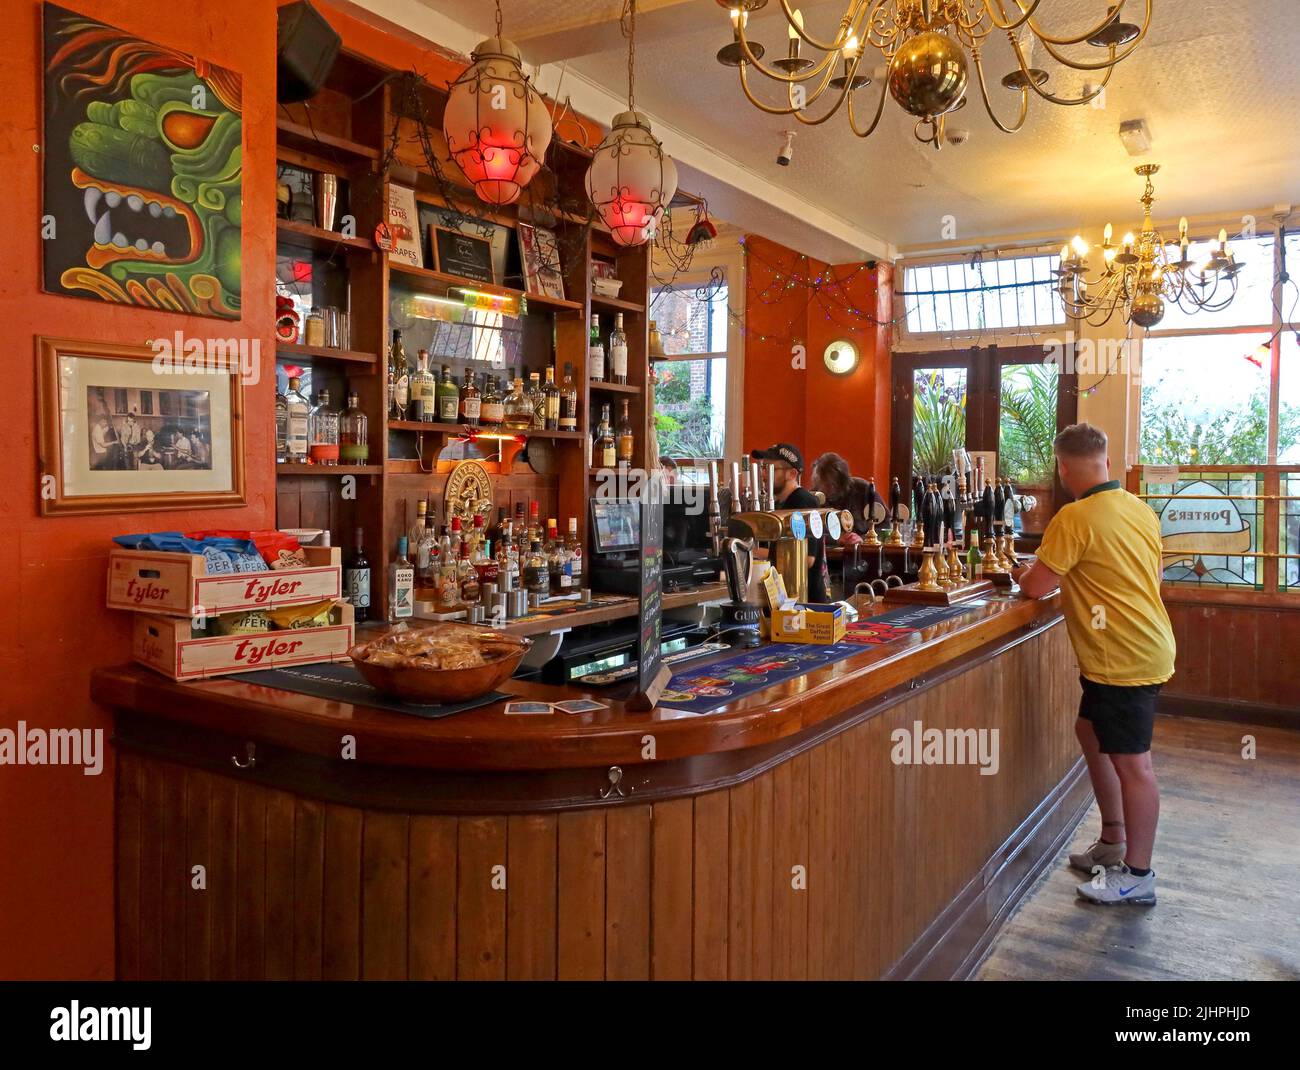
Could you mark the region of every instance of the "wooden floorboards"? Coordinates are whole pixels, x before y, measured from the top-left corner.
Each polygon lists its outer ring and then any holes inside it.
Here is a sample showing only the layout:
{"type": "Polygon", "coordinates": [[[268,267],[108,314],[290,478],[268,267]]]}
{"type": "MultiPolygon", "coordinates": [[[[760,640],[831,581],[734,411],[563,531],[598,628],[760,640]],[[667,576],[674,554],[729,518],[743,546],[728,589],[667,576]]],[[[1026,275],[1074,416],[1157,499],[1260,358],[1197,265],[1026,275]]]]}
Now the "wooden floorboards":
{"type": "Polygon", "coordinates": [[[1159,901],[1154,907],[1088,905],[1074,891],[1083,877],[1068,867],[1067,853],[1085,848],[1095,837],[1100,823],[1095,804],[1073,838],[1005,926],[974,976],[982,980],[1300,980],[1300,732],[1162,715],[1158,720],[1152,756],[1160,785],[1162,808],[1154,859],[1159,901]],[[1258,752],[1253,760],[1242,758],[1243,736],[1254,735],[1258,752]]]}

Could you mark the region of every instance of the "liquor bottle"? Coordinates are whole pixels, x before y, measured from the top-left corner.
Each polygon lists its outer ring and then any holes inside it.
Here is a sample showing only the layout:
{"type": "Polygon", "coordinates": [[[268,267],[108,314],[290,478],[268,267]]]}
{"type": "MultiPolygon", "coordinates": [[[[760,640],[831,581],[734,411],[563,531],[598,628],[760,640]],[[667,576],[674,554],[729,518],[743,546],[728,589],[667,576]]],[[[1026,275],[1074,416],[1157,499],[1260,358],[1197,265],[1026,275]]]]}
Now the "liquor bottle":
{"type": "Polygon", "coordinates": [[[618,463],[631,466],[633,456],[635,440],[629,413],[629,399],[623,399],[618,429],[616,450],[618,463]]]}
{"type": "Polygon", "coordinates": [[[588,354],[588,378],[594,381],[605,381],[605,350],[601,339],[599,325],[599,315],[592,314],[588,354]]]}
{"type": "Polygon", "coordinates": [[[628,343],[626,334],[623,327],[623,313],[616,313],[615,326],[610,338],[609,349],[610,377],[612,382],[622,384],[627,382],[628,343]]]}
{"type": "Polygon", "coordinates": [[[289,463],[307,463],[310,438],[309,424],[312,406],[301,391],[301,380],[297,377],[291,377],[288,384],[289,388],[286,397],[286,458],[289,463]]]}
{"type": "Polygon", "coordinates": [[[418,554],[418,544],[425,531],[428,506],[427,499],[418,499],[417,505],[416,519],[407,531],[408,541],[408,546],[415,548],[418,554]]]}
{"type": "Polygon", "coordinates": [[[514,540],[513,521],[507,520],[504,525],[502,533],[496,544],[496,553],[498,569],[498,583],[505,589],[505,582],[502,577],[510,575],[509,588],[513,590],[518,588],[519,581],[518,560],[517,551],[514,540]]]}
{"type": "Polygon", "coordinates": [[[504,401],[504,421],[506,429],[517,431],[531,429],[533,414],[531,405],[524,392],[522,378],[516,377],[513,381],[512,387],[504,401]]]}
{"type": "Polygon", "coordinates": [[[464,381],[459,394],[459,412],[460,422],[473,429],[478,426],[481,413],[481,398],[480,393],[475,383],[476,376],[473,371],[466,369],[464,376],[464,381]]]}
{"type": "Polygon", "coordinates": [[[540,524],[539,503],[535,500],[529,500],[529,520],[525,539],[526,545],[536,541],[540,542],[542,535],[540,524]]]}
{"type": "Polygon", "coordinates": [[[593,452],[593,461],[595,467],[606,469],[614,469],[617,465],[617,442],[610,421],[610,407],[608,403],[603,403],[601,409],[601,417],[595,432],[595,444],[593,452]]]}
{"type": "Polygon", "coordinates": [[[389,594],[389,621],[393,622],[412,617],[414,610],[414,569],[408,557],[408,539],[405,535],[398,538],[396,559],[389,566],[388,584],[389,594]]]}
{"type": "Polygon", "coordinates": [[[449,536],[444,534],[441,539],[439,551],[440,569],[439,573],[437,599],[439,609],[443,612],[454,610],[459,604],[458,567],[449,536]]]}
{"type": "Polygon", "coordinates": [[[545,429],[546,423],[545,397],[540,384],[540,374],[530,372],[528,392],[528,396],[532,411],[530,427],[535,430],[545,429]]]}
{"type": "Polygon", "coordinates": [[[525,511],[525,504],[521,501],[516,501],[515,506],[513,529],[516,552],[522,557],[528,547],[525,539],[526,520],[525,511]]]}
{"type": "Polygon", "coordinates": [[[311,464],[326,465],[337,465],[339,456],[339,413],[331,409],[328,390],[321,389],[317,394],[317,401],[309,415],[309,460],[311,464]]]}
{"type": "Polygon", "coordinates": [[[358,395],[354,392],[349,392],[347,402],[347,408],[340,421],[340,459],[342,464],[357,465],[365,465],[368,461],[368,418],[359,406],[358,395]]]}
{"type": "Polygon", "coordinates": [[[425,599],[434,598],[441,564],[439,539],[432,510],[426,517],[426,524],[417,545],[416,560],[416,582],[417,590],[425,599]]]}
{"type": "Polygon", "coordinates": [[[545,371],[545,381],[542,388],[544,421],[545,430],[558,430],[560,415],[560,391],[554,380],[554,369],[548,366],[545,371]]]}
{"type": "Polygon", "coordinates": [[[583,584],[583,558],[582,547],[578,537],[577,517],[570,517],[568,521],[568,532],[566,540],[566,547],[568,554],[567,566],[570,577],[570,587],[575,590],[581,588],[583,584]]]}
{"type": "Polygon", "coordinates": [[[480,541],[470,560],[477,573],[479,583],[480,601],[485,596],[484,586],[490,583],[495,584],[498,580],[499,568],[496,560],[491,553],[491,545],[489,540],[485,538],[480,541]]]}
{"type": "Polygon", "coordinates": [[[504,419],[504,401],[498,385],[498,380],[496,376],[489,376],[487,383],[481,399],[479,422],[481,426],[493,429],[498,429],[502,426],[504,419]]]}
{"type": "Polygon", "coordinates": [[[543,552],[540,541],[533,540],[523,570],[523,580],[525,588],[531,593],[535,593],[545,597],[549,592],[549,576],[547,558],[543,552]]]}
{"type": "Polygon", "coordinates": [[[441,369],[441,379],[436,388],[437,422],[452,424],[458,423],[459,411],[459,391],[453,379],[450,367],[444,364],[441,369]]]}
{"type": "Polygon", "coordinates": [[[457,565],[457,579],[461,602],[468,605],[477,604],[480,600],[480,590],[478,574],[472,563],[470,551],[470,544],[468,540],[461,543],[460,553],[457,565]]]}
{"type": "Polygon", "coordinates": [[[564,378],[560,387],[560,398],[558,426],[560,430],[576,432],[578,427],[577,418],[578,394],[572,375],[572,364],[566,362],[564,369],[564,378]]]}
{"type": "Polygon", "coordinates": [[[471,560],[475,559],[481,546],[485,542],[484,521],[480,514],[475,514],[472,521],[472,526],[469,535],[470,552],[471,560]]]}
{"type": "Polygon", "coordinates": [[[390,404],[390,419],[405,420],[409,397],[409,368],[399,328],[392,331],[392,344],[390,349],[388,371],[388,380],[390,404]]]}
{"type": "Polygon", "coordinates": [[[354,551],[345,563],[343,576],[345,597],[354,608],[354,619],[357,624],[364,623],[369,617],[371,581],[370,576],[370,564],[365,554],[363,542],[363,528],[356,527],[354,537],[354,551]]]}
{"type": "Polygon", "coordinates": [[[464,540],[461,520],[459,516],[453,516],[451,521],[450,544],[450,551],[453,559],[459,559],[461,546],[464,540]]]}
{"type": "Polygon", "coordinates": [[[410,418],[415,421],[424,422],[434,422],[436,411],[436,394],[437,378],[428,371],[428,351],[422,348],[417,351],[416,367],[409,378],[409,404],[410,418]]]}
{"type": "Polygon", "coordinates": [[[973,581],[981,578],[983,574],[982,555],[979,545],[979,533],[976,525],[972,523],[969,532],[969,544],[967,552],[967,569],[969,577],[973,581]]]}
{"type": "Polygon", "coordinates": [[[288,403],[286,393],[277,392],[275,405],[276,435],[276,463],[285,463],[288,459],[287,451],[288,413],[288,403]]]}

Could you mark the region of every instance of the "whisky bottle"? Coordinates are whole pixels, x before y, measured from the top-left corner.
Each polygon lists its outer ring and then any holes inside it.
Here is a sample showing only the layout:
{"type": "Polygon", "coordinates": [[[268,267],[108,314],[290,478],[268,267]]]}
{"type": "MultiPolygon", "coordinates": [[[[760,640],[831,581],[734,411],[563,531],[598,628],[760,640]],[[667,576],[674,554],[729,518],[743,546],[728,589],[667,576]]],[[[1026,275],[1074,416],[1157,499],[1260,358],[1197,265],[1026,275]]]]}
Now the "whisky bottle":
{"type": "Polygon", "coordinates": [[[458,423],[459,411],[459,391],[453,379],[450,367],[444,364],[441,369],[441,380],[436,388],[437,422],[452,424],[458,423]]]}
{"type": "Polygon", "coordinates": [[[428,369],[428,351],[422,348],[418,350],[416,370],[411,374],[409,390],[410,396],[409,406],[412,420],[423,422],[434,422],[436,415],[436,394],[437,380],[428,369]]]}
{"type": "Polygon", "coordinates": [[[502,425],[504,420],[504,404],[496,376],[489,376],[487,383],[481,399],[479,426],[498,430],[502,425]]]}
{"type": "Polygon", "coordinates": [[[605,377],[605,350],[601,339],[599,325],[599,315],[592,314],[588,354],[588,378],[594,381],[603,381],[605,377]]]}
{"type": "Polygon", "coordinates": [[[350,392],[347,401],[347,408],[340,421],[340,463],[351,465],[365,465],[368,461],[368,418],[359,406],[358,395],[354,392],[350,392]]]}
{"type": "Polygon", "coordinates": [[[532,415],[530,427],[535,430],[545,429],[546,424],[545,397],[541,387],[539,374],[534,372],[530,376],[528,395],[532,410],[532,415]]]}
{"type": "Polygon", "coordinates": [[[466,369],[464,376],[464,381],[460,391],[459,400],[459,414],[461,422],[471,428],[476,428],[479,423],[481,412],[481,398],[480,393],[475,383],[476,376],[473,371],[466,369]]]}
{"type": "Polygon", "coordinates": [[[629,413],[629,399],[623,399],[618,429],[616,454],[619,464],[630,466],[633,458],[635,439],[629,413]]]}
{"type": "Polygon", "coordinates": [[[560,430],[577,432],[577,411],[578,399],[577,390],[572,377],[572,364],[566,362],[564,378],[560,387],[560,401],[558,426],[560,430]]]}
{"type": "Polygon", "coordinates": [[[623,313],[616,313],[615,326],[610,338],[609,350],[610,380],[615,383],[622,384],[627,382],[628,344],[627,337],[623,327],[623,313]]]}
{"type": "Polygon", "coordinates": [[[617,448],[616,439],[610,421],[610,407],[608,403],[603,403],[601,409],[601,417],[596,429],[593,456],[595,467],[606,469],[614,469],[617,465],[617,448]]]}
{"type": "Polygon", "coordinates": [[[477,604],[480,600],[480,591],[478,573],[473,564],[470,551],[470,541],[462,542],[457,568],[457,578],[461,602],[468,605],[477,604]]]}
{"type": "Polygon", "coordinates": [[[549,573],[547,560],[539,540],[533,540],[523,570],[523,580],[525,588],[531,593],[535,593],[544,597],[549,593],[549,573]]]}
{"type": "Polygon", "coordinates": [[[515,377],[512,387],[504,402],[504,423],[507,430],[521,431],[531,428],[533,415],[531,405],[525,394],[522,379],[515,377]]]}
{"type": "Polygon", "coordinates": [[[560,391],[554,380],[554,369],[548,366],[545,371],[545,382],[542,388],[544,419],[544,427],[548,430],[558,430],[560,415],[560,391]]]}

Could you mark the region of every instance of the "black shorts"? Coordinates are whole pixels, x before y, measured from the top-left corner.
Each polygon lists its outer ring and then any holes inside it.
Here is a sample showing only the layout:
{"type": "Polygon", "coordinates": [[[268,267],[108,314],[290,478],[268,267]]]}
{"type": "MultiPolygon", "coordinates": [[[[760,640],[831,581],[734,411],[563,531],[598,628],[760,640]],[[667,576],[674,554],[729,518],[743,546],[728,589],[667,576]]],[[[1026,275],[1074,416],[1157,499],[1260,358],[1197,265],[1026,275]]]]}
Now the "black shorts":
{"type": "Polygon", "coordinates": [[[1162,685],[1123,686],[1102,684],[1079,677],[1083,692],[1078,716],[1091,722],[1104,754],[1140,754],[1148,752],[1151,746],[1157,698],[1162,685]]]}

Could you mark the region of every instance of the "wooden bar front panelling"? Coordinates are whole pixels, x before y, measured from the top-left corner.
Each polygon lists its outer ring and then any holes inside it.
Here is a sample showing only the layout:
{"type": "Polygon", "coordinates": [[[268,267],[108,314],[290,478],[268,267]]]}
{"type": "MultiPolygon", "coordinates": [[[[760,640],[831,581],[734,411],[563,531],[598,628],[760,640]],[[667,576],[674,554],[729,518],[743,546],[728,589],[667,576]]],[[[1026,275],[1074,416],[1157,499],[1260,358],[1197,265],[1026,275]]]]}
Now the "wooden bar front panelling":
{"type": "Polygon", "coordinates": [[[1177,653],[1174,677],[1166,684],[1161,694],[1175,697],[1300,711],[1300,672],[1295,671],[1296,651],[1300,646],[1300,599],[1295,609],[1200,603],[1169,600],[1166,604],[1175,635],[1177,653]]]}
{"type": "Polygon", "coordinates": [[[663,801],[510,816],[411,815],[326,804],[127,751],[119,764],[118,927],[120,976],[149,978],[166,976],[472,979],[870,978],[887,974],[970,883],[997,873],[1008,837],[1075,768],[1077,680],[1065,630],[1059,624],[860,721],[727,788],[663,801]],[[892,760],[896,732],[910,733],[916,721],[924,728],[998,730],[999,770],[985,777],[977,765],[899,765],[892,760]],[[207,892],[189,889],[192,864],[207,866],[207,892]]]}

